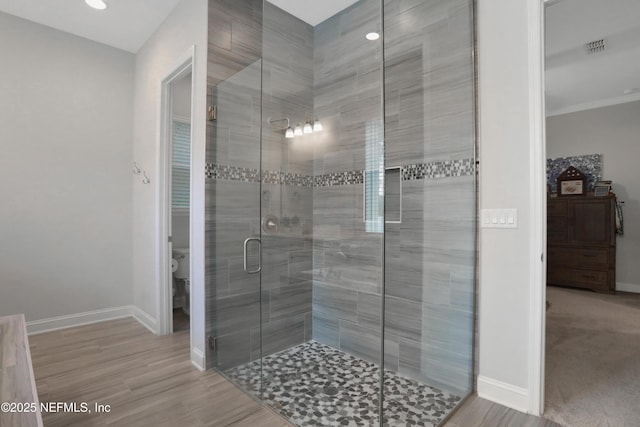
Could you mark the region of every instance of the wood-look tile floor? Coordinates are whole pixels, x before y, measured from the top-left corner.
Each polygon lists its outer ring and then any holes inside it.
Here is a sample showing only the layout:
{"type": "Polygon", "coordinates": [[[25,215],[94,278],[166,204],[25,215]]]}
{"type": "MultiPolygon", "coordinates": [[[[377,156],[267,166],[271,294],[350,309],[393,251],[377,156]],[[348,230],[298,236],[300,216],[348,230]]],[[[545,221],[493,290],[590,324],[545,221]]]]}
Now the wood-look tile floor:
{"type": "Polygon", "coordinates": [[[42,334],[29,337],[37,388],[41,402],[87,402],[91,408],[95,403],[112,406],[110,413],[71,413],[43,414],[45,427],[64,426],[182,426],[248,426],[279,427],[289,425],[286,421],[258,403],[213,371],[200,372],[191,365],[189,358],[189,332],[185,331],[162,337],[155,336],[132,318],[127,318],[42,334]]]}
{"type": "MultiPolygon", "coordinates": [[[[131,317],[32,336],[29,338],[39,398],[44,402],[86,402],[92,410],[95,404],[110,405],[110,413],[74,413],[64,412],[43,414],[45,427],[66,426],[179,426],[183,427],[219,426],[274,427],[291,426],[288,422],[247,395],[214,371],[200,372],[191,365],[189,359],[189,332],[185,331],[162,337],[155,336],[131,317]]],[[[448,422],[445,427],[554,427],[554,423],[522,414],[472,396],[448,422]]]]}
{"type": "Polygon", "coordinates": [[[445,427],[560,427],[560,425],[552,421],[519,412],[480,398],[476,395],[471,395],[445,424],[445,427]]]}

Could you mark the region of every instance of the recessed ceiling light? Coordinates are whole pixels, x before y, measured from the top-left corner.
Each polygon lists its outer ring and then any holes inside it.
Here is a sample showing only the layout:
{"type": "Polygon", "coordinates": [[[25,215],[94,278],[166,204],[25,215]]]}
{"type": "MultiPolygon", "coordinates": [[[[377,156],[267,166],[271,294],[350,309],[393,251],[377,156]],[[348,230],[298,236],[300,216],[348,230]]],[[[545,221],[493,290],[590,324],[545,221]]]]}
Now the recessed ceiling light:
{"type": "Polygon", "coordinates": [[[103,10],[107,8],[107,4],[102,0],[85,0],[85,3],[94,9],[103,10]]]}
{"type": "Polygon", "coordinates": [[[366,39],[372,41],[378,40],[380,36],[379,33],[375,32],[371,32],[365,35],[366,39]]]}

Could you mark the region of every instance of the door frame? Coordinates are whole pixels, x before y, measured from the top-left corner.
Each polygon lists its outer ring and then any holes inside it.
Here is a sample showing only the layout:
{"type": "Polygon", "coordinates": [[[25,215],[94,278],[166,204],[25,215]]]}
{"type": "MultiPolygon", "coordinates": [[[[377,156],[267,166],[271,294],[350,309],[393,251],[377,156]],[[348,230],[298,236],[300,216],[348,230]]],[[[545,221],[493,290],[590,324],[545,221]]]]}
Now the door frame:
{"type": "MultiPolygon", "coordinates": [[[[195,58],[195,46],[191,46],[176,62],[176,65],[172,66],[161,81],[160,94],[159,124],[158,175],[159,181],[157,189],[158,208],[156,212],[158,228],[157,275],[156,310],[158,314],[157,335],[165,335],[173,333],[172,308],[172,275],[171,271],[172,247],[170,240],[171,232],[171,140],[173,113],[172,109],[172,84],[191,73],[191,112],[190,116],[191,128],[191,141],[194,142],[195,96],[194,62],[195,58]]],[[[193,197],[193,182],[191,179],[189,217],[191,225],[194,220],[193,197]]],[[[190,256],[190,277],[193,277],[193,256],[190,256]]],[[[190,245],[193,240],[193,227],[190,225],[190,245]]],[[[193,332],[193,316],[190,316],[190,328],[193,332]]],[[[190,169],[193,170],[193,155],[191,155],[190,169]]]]}
{"type": "Polygon", "coordinates": [[[528,18],[529,98],[529,125],[530,173],[529,185],[530,191],[530,216],[531,220],[529,244],[530,255],[529,340],[530,357],[528,364],[529,402],[528,413],[540,416],[544,413],[545,390],[545,348],[546,326],[546,207],[546,157],[545,94],[545,7],[560,0],[527,0],[528,18]]]}

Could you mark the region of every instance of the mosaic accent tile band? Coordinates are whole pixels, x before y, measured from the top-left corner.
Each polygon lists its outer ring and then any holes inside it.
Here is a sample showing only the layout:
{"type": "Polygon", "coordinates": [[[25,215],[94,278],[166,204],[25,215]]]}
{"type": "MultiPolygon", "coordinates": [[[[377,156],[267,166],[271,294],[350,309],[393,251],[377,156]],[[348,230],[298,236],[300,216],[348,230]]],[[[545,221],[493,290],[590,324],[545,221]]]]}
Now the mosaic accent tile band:
{"type": "MultiPolygon", "coordinates": [[[[214,164],[208,163],[205,169],[206,179],[239,181],[248,182],[261,183],[260,170],[253,168],[246,168],[214,164]]],[[[262,182],[268,184],[276,184],[308,187],[312,187],[314,183],[314,177],[306,175],[275,171],[262,171],[262,182]]]]}
{"type": "MultiPolygon", "coordinates": [[[[313,176],[276,171],[262,171],[262,182],[268,184],[275,184],[306,187],[322,187],[361,184],[364,182],[365,171],[347,171],[313,176]]],[[[476,171],[476,164],[474,159],[456,160],[407,165],[401,167],[402,179],[406,181],[411,180],[448,178],[473,175],[476,171]]],[[[208,163],[206,167],[206,175],[207,179],[238,181],[260,183],[260,169],[245,168],[208,163]]]]}
{"type": "MultiPolygon", "coordinates": [[[[239,385],[255,395],[259,395],[262,384],[262,400],[297,426],[379,426],[379,368],[374,364],[314,341],[310,341],[250,363],[227,370],[225,374],[239,385]],[[260,385],[260,370],[261,362],[263,381],[260,385]]],[[[401,376],[385,369],[384,394],[384,426],[436,426],[462,401],[460,397],[419,382],[401,376]]]]}
{"type": "Polygon", "coordinates": [[[475,163],[474,159],[463,159],[461,160],[456,160],[437,162],[409,165],[402,167],[402,176],[403,180],[433,179],[451,177],[467,176],[475,173],[475,163]]]}
{"type": "Polygon", "coordinates": [[[364,171],[348,171],[346,172],[342,172],[320,175],[313,177],[313,187],[324,187],[342,185],[356,184],[360,184],[364,183],[364,171]]]}
{"type": "Polygon", "coordinates": [[[225,165],[211,164],[207,164],[205,169],[206,179],[239,181],[260,183],[260,172],[258,169],[250,168],[245,168],[225,165]]]}

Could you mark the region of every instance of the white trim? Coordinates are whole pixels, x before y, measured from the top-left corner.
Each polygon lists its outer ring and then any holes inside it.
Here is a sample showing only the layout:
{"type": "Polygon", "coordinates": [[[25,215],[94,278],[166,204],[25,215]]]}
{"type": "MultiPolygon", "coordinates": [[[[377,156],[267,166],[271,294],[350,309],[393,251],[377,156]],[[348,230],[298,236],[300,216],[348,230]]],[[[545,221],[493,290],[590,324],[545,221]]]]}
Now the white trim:
{"type": "Polygon", "coordinates": [[[28,335],[34,335],[64,329],[118,319],[132,317],[148,329],[151,333],[156,334],[156,321],[150,314],[133,305],[124,306],[67,315],[27,322],[26,324],[28,335]]]}
{"type": "MultiPolygon", "coordinates": [[[[191,97],[192,107],[194,96],[193,90],[194,82],[195,44],[183,53],[165,75],[160,84],[161,100],[158,111],[159,123],[158,135],[157,166],[158,174],[156,178],[158,182],[157,191],[158,204],[156,210],[156,224],[158,232],[158,238],[156,252],[156,283],[158,284],[156,306],[158,319],[156,331],[158,335],[165,335],[173,332],[172,311],[172,287],[170,270],[171,250],[171,245],[168,238],[170,233],[171,210],[169,205],[170,197],[170,158],[169,154],[170,144],[170,135],[173,116],[172,107],[171,84],[191,73],[191,84],[192,90],[191,97]]],[[[194,121],[194,109],[192,108],[191,115],[191,122],[194,121]]],[[[190,219],[193,219],[193,209],[190,209],[190,219]]],[[[193,237],[190,230],[190,242],[193,237]]],[[[193,126],[191,136],[193,141],[193,126]]]]}
{"type": "Polygon", "coordinates": [[[530,207],[529,266],[530,275],[529,292],[530,305],[529,310],[529,342],[528,379],[529,389],[526,393],[527,401],[523,409],[527,412],[536,415],[542,415],[544,408],[545,324],[546,274],[546,193],[546,172],[544,82],[544,0],[528,0],[528,24],[529,100],[529,116],[530,198],[529,203],[530,207]]]}
{"type": "Polygon", "coordinates": [[[144,326],[151,332],[155,334],[157,329],[157,324],[156,320],[150,315],[141,309],[136,306],[132,306],[132,311],[131,316],[144,326]]]}
{"type": "Polygon", "coordinates": [[[529,405],[530,398],[527,389],[515,386],[482,376],[478,376],[477,381],[477,393],[480,398],[486,399],[522,412],[527,412],[529,405]]]}
{"type": "Polygon", "coordinates": [[[122,306],[119,307],[85,312],[32,321],[26,323],[28,334],[33,335],[63,329],[95,323],[123,318],[132,316],[134,306],[122,306]]]}
{"type": "Polygon", "coordinates": [[[617,97],[577,104],[568,106],[547,112],[546,117],[550,117],[582,111],[594,109],[626,103],[640,101],[640,93],[633,93],[635,94],[626,95],[617,97]]]}
{"type": "Polygon", "coordinates": [[[206,361],[205,363],[205,356],[203,352],[199,349],[195,347],[193,347],[191,351],[191,362],[193,366],[194,366],[201,371],[205,370],[206,361]]]}
{"type": "Polygon", "coordinates": [[[195,120],[197,116],[203,117],[206,110],[206,47],[200,54],[205,56],[203,61],[204,73],[201,79],[204,88],[199,88],[196,78],[198,75],[196,71],[201,65],[198,61],[196,53],[198,53],[194,44],[193,49],[191,87],[191,158],[189,224],[190,260],[190,280],[191,284],[190,301],[190,345],[202,355],[202,360],[194,358],[192,353],[192,362],[206,369],[206,359],[207,351],[205,334],[206,328],[205,253],[204,244],[205,228],[205,191],[206,137],[206,123],[202,130],[201,140],[197,138],[196,131],[200,131],[199,126],[203,122],[195,120]],[[203,107],[200,111],[198,101],[200,96],[204,96],[203,107]],[[196,322],[202,330],[195,327],[196,322]],[[199,205],[199,209],[194,208],[199,205]],[[199,344],[203,348],[198,348],[199,344]]]}
{"type": "Polygon", "coordinates": [[[640,284],[635,283],[631,283],[617,282],[616,285],[616,290],[619,291],[635,293],[640,293],[640,284]]]}

